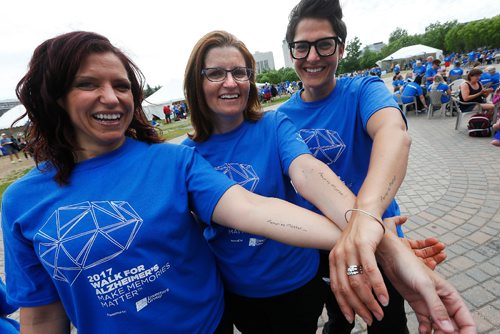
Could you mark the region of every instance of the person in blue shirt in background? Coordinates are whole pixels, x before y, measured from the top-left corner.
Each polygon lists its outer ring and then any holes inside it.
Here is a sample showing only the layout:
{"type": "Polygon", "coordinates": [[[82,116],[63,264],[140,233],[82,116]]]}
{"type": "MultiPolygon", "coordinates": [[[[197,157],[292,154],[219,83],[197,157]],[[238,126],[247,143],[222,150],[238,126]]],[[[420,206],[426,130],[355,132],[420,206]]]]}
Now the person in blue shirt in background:
{"type": "MultiPolygon", "coordinates": [[[[413,99],[409,98],[415,95],[417,104],[417,112],[425,112],[427,108],[427,104],[425,98],[423,94],[423,90],[421,84],[422,76],[417,76],[413,82],[411,79],[407,79],[407,82],[401,87],[400,92],[403,103],[411,103],[413,99]]],[[[398,92],[394,93],[398,95],[398,92]]],[[[396,96],[395,98],[396,102],[397,100],[396,96]]]]}
{"type": "Polygon", "coordinates": [[[413,68],[413,72],[415,77],[418,76],[422,76],[425,74],[426,68],[422,63],[422,62],[419,58],[415,63],[414,67],[413,68]]]}
{"type": "Polygon", "coordinates": [[[431,66],[428,66],[425,73],[425,78],[426,82],[425,82],[427,90],[428,90],[430,85],[433,83],[434,77],[438,72],[438,70],[440,66],[441,61],[438,59],[436,59],[432,61],[431,66]]]}
{"type": "Polygon", "coordinates": [[[441,97],[441,102],[444,103],[449,102],[451,94],[451,91],[449,87],[445,82],[444,78],[439,74],[438,74],[434,77],[434,81],[432,85],[430,86],[429,91],[440,91],[444,93],[441,97]]]}
{"type": "Polygon", "coordinates": [[[460,61],[456,60],[454,62],[454,66],[453,68],[449,70],[449,78],[453,77],[452,76],[457,78],[458,79],[462,77],[463,75],[463,70],[460,66],[460,61]]]}
{"type": "Polygon", "coordinates": [[[485,87],[489,87],[493,88],[493,91],[497,91],[496,90],[499,86],[500,77],[500,73],[496,72],[496,68],[492,65],[490,65],[485,68],[485,71],[481,74],[480,79],[481,84],[485,87]]]}
{"type": "Polygon", "coordinates": [[[394,92],[395,92],[399,91],[402,86],[403,86],[405,82],[403,76],[399,73],[398,73],[393,76],[393,80],[392,84],[394,92]]]}

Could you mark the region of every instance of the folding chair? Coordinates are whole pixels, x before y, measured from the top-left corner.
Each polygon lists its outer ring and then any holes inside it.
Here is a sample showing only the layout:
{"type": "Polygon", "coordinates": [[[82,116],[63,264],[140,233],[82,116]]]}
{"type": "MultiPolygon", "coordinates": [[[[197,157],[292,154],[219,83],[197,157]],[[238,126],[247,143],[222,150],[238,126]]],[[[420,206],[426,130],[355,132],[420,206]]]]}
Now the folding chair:
{"type": "Polygon", "coordinates": [[[462,79],[458,79],[453,81],[449,84],[449,87],[451,91],[451,95],[457,97],[458,97],[460,90],[460,88],[461,84],[465,82],[467,80],[462,79]]]}
{"type": "Polygon", "coordinates": [[[457,131],[461,124],[463,116],[466,113],[478,112],[482,112],[482,107],[480,103],[474,102],[461,102],[458,98],[452,97],[452,99],[453,103],[456,108],[457,112],[457,119],[455,127],[455,131],[456,129],[457,131]]]}
{"type": "Polygon", "coordinates": [[[441,116],[445,116],[446,114],[446,110],[451,104],[451,99],[447,102],[444,103],[440,101],[443,95],[442,91],[435,90],[437,91],[429,91],[428,96],[430,101],[428,105],[428,119],[429,119],[433,116],[434,112],[435,109],[439,109],[441,112],[441,116]]]}
{"type": "Polygon", "coordinates": [[[415,96],[401,96],[400,94],[396,94],[397,98],[397,102],[398,104],[401,108],[406,118],[407,112],[407,108],[412,105],[414,105],[415,114],[417,114],[418,111],[417,106],[417,101],[415,96]],[[408,98],[412,100],[411,102],[407,103],[403,103],[402,98],[408,99],[406,98],[408,98]]]}
{"type": "Polygon", "coordinates": [[[449,75],[448,79],[448,83],[453,83],[451,82],[455,81],[459,79],[462,79],[462,75],[456,74],[454,75],[449,75]]]}

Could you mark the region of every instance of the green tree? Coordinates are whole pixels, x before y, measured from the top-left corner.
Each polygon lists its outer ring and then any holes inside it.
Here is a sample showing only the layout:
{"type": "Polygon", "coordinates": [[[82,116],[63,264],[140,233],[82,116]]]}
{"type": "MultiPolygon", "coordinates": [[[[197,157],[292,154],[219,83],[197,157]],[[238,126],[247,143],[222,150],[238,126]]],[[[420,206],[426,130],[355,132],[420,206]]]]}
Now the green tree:
{"type": "Polygon", "coordinates": [[[268,83],[275,84],[286,81],[295,81],[299,80],[297,75],[294,70],[295,69],[289,68],[282,68],[278,70],[271,70],[263,72],[264,73],[257,74],[256,79],[257,83],[268,83]]]}
{"type": "Polygon", "coordinates": [[[368,69],[374,67],[379,59],[382,59],[379,52],[374,52],[366,48],[365,49],[363,53],[360,58],[359,65],[360,63],[360,68],[358,69],[368,69]]]}
{"type": "Polygon", "coordinates": [[[361,44],[361,43],[358,37],[354,37],[346,46],[345,51],[345,56],[339,65],[339,73],[347,73],[355,71],[360,68],[361,44]]]}
{"type": "Polygon", "coordinates": [[[390,34],[389,39],[389,44],[396,41],[401,38],[408,36],[408,31],[402,28],[398,27],[390,34]]]}
{"type": "Polygon", "coordinates": [[[160,89],[163,86],[158,85],[152,88],[149,84],[146,84],[146,88],[144,90],[144,98],[146,98],[148,97],[160,89]]]}

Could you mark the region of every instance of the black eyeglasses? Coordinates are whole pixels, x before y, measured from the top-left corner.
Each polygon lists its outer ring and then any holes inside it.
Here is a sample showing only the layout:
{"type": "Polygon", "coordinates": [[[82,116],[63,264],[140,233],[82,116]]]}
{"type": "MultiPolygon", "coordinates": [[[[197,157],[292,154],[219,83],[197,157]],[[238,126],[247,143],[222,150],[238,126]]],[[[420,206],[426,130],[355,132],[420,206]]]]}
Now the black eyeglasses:
{"type": "Polygon", "coordinates": [[[214,68],[208,68],[202,69],[201,74],[205,76],[209,81],[216,82],[221,82],[225,80],[228,72],[230,72],[234,80],[239,82],[248,81],[252,76],[253,71],[249,68],[243,67],[236,67],[230,70],[228,70],[221,68],[218,67],[214,68]]]}
{"type": "Polygon", "coordinates": [[[310,52],[311,46],[314,46],[318,55],[322,57],[327,57],[333,55],[336,51],[338,44],[343,42],[337,35],[333,37],[328,37],[319,39],[313,42],[305,41],[299,41],[288,43],[291,54],[294,59],[303,59],[307,58],[310,52]]]}

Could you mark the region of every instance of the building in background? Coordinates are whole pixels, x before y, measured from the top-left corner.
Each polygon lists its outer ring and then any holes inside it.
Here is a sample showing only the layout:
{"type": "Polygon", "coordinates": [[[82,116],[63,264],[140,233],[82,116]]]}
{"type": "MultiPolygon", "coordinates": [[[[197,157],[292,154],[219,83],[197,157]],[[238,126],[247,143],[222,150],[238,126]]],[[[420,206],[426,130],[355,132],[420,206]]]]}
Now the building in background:
{"type": "Polygon", "coordinates": [[[293,64],[290,55],[288,44],[286,40],[283,40],[282,44],[282,48],[283,52],[285,68],[293,68],[293,64]]]}
{"type": "Polygon", "coordinates": [[[257,74],[259,74],[263,72],[271,70],[275,70],[275,66],[273,54],[272,52],[258,52],[258,51],[253,54],[256,64],[256,68],[257,74]]]}
{"type": "Polygon", "coordinates": [[[386,46],[387,45],[382,42],[377,42],[379,43],[376,43],[368,45],[364,48],[365,50],[367,49],[373,52],[375,52],[377,53],[381,51],[384,46],[386,46]]]}

